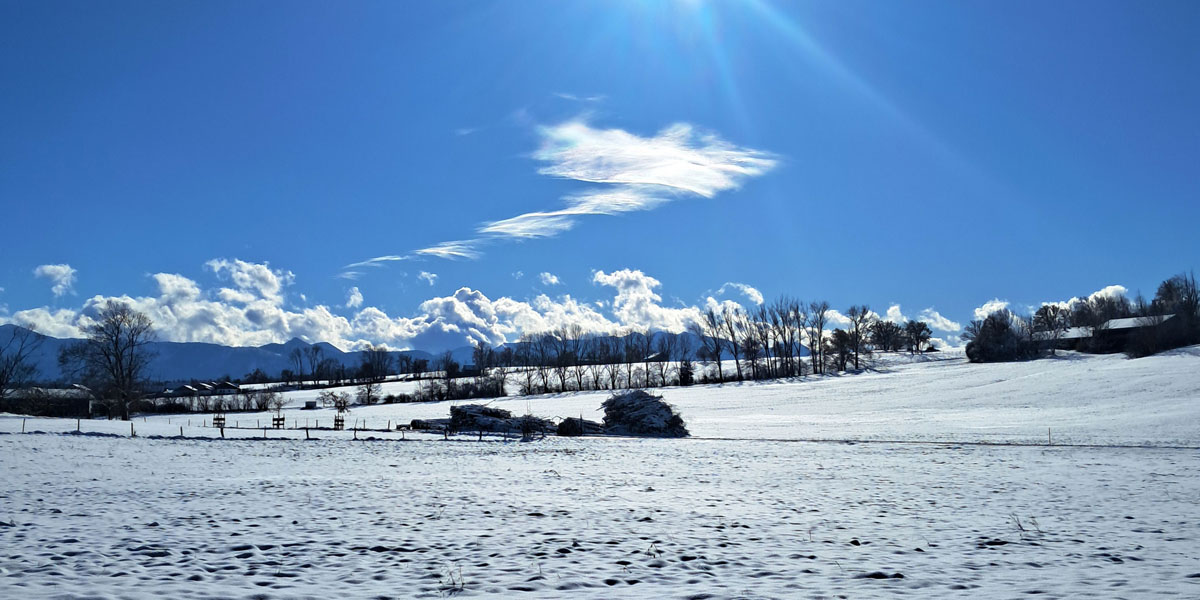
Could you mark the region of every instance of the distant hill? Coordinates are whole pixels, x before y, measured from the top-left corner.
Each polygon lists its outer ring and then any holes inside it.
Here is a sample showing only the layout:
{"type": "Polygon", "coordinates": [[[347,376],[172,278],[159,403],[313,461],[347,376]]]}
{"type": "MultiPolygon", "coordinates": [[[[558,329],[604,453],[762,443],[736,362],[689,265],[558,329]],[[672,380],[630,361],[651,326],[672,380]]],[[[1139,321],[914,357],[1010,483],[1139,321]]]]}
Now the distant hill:
{"type": "MultiPolygon", "coordinates": [[[[240,378],[258,368],[272,376],[277,376],[284,369],[295,369],[288,356],[295,347],[305,349],[313,345],[298,339],[293,339],[283,344],[270,344],[258,347],[232,347],[200,342],[153,342],[149,349],[155,354],[147,373],[150,379],[169,383],[197,379],[240,378]]],[[[63,347],[78,340],[56,338],[37,334],[44,340],[32,359],[39,371],[38,380],[59,380],[64,379],[58,364],[58,355],[63,347]]],[[[344,352],[331,344],[319,342],[325,358],[332,358],[349,367],[361,363],[361,352],[344,352]]],[[[15,325],[2,325],[0,329],[0,340],[9,340],[15,325]]],[[[419,351],[394,352],[415,357],[433,360],[433,354],[419,351]]],[[[466,358],[469,363],[470,348],[466,348],[466,358]]],[[[461,350],[455,354],[460,360],[461,350]]]]}
{"type": "MultiPolygon", "coordinates": [[[[295,369],[288,356],[294,348],[306,349],[314,345],[295,338],[285,343],[274,343],[256,347],[232,347],[202,342],[154,342],[149,346],[154,355],[148,374],[150,379],[167,383],[188,381],[194,379],[240,378],[258,368],[274,378],[284,369],[295,369]]],[[[32,360],[39,370],[38,380],[55,381],[64,379],[58,364],[58,356],[63,347],[78,340],[56,338],[38,334],[44,341],[32,360]]],[[[328,343],[318,341],[315,345],[321,347],[325,358],[332,358],[349,367],[357,367],[361,361],[361,351],[345,352],[328,343]]],[[[685,338],[691,349],[692,359],[702,346],[698,337],[689,332],[677,334],[656,331],[652,336],[655,346],[665,335],[685,338]]],[[[430,361],[430,369],[440,353],[413,350],[392,353],[430,361]]],[[[464,346],[450,351],[455,360],[465,365],[473,362],[471,346],[464,346]]],[[[0,341],[7,341],[17,325],[1,325],[0,330],[0,341]]]]}

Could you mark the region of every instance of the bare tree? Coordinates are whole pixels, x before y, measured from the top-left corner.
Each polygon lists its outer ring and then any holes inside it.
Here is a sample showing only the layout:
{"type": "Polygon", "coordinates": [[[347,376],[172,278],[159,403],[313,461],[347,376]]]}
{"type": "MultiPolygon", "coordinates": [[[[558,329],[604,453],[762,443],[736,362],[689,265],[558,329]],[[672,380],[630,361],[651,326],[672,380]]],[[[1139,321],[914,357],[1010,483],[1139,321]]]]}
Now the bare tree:
{"type": "Polygon", "coordinates": [[[922,321],[912,320],[905,323],[904,333],[909,345],[910,353],[917,352],[922,352],[922,346],[927,343],[931,339],[932,333],[928,324],[922,321]]]}
{"type": "Polygon", "coordinates": [[[724,334],[729,336],[725,339],[734,359],[738,382],[743,380],[743,374],[741,365],[742,349],[742,344],[744,340],[744,332],[746,328],[744,312],[740,308],[726,304],[722,311],[722,321],[724,325],[724,334]]]}
{"type": "Polygon", "coordinates": [[[847,316],[851,321],[850,327],[847,332],[850,336],[850,341],[853,353],[854,370],[860,369],[860,358],[864,353],[869,355],[869,350],[866,346],[866,339],[870,325],[875,318],[867,305],[850,306],[847,312],[847,316]]]}
{"type": "Polygon", "coordinates": [[[392,369],[393,361],[392,356],[385,346],[379,345],[370,345],[361,352],[360,377],[377,382],[384,381],[392,369]]]}
{"type": "Polygon", "coordinates": [[[1055,304],[1045,304],[1035,312],[1033,319],[1033,326],[1041,340],[1045,342],[1049,349],[1052,356],[1056,354],[1058,342],[1066,333],[1070,327],[1069,322],[1069,311],[1066,307],[1055,304]]]}
{"type": "Polygon", "coordinates": [[[7,340],[0,342],[0,399],[5,398],[7,393],[25,387],[37,374],[36,366],[31,363],[32,354],[37,351],[44,341],[44,337],[38,334],[32,325],[24,326],[13,326],[7,340]]]}
{"type": "Polygon", "coordinates": [[[678,336],[664,332],[658,340],[656,357],[659,374],[659,385],[664,386],[668,385],[668,373],[671,363],[672,358],[676,355],[678,344],[678,336]]]}
{"type": "Polygon", "coordinates": [[[307,361],[309,373],[315,381],[318,377],[318,367],[322,361],[323,355],[323,347],[314,344],[304,350],[304,356],[307,361]]]}
{"type": "Polygon", "coordinates": [[[854,353],[852,335],[848,332],[839,328],[833,331],[830,337],[830,346],[832,353],[831,357],[836,370],[845,371],[847,368],[849,360],[854,353]]]}
{"type": "Polygon", "coordinates": [[[121,419],[129,420],[129,403],[138,397],[140,387],[145,381],[147,367],[152,357],[148,347],[155,338],[152,319],[123,302],[110,300],[101,309],[93,322],[83,327],[84,340],[63,348],[58,360],[65,370],[100,385],[97,391],[113,402],[121,419]]]}
{"type": "Polygon", "coordinates": [[[707,357],[716,362],[719,383],[724,381],[721,364],[721,358],[725,344],[722,336],[723,324],[721,315],[710,306],[702,315],[701,320],[691,323],[688,329],[701,341],[701,358],[707,357]]]}
{"type": "Polygon", "coordinates": [[[813,369],[814,373],[824,373],[824,330],[827,323],[827,314],[831,305],[826,301],[814,301],[809,304],[808,317],[805,322],[805,326],[813,369]]]}
{"type": "Polygon", "coordinates": [[[290,361],[296,368],[295,372],[299,380],[303,382],[304,376],[305,353],[300,347],[294,347],[289,353],[288,357],[290,361]]]}
{"type": "Polygon", "coordinates": [[[366,405],[371,405],[375,403],[380,399],[381,393],[381,388],[380,384],[373,380],[367,380],[356,388],[356,400],[359,404],[366,405]]]}
{"type": "Polygon", "coordinates": [[[899,325],[891,321],[881,320],[877,320],[870,326],[870,340],[876,349],[883,351],[897,351],[902,347],[904,339],[904,329],[899,325]]]}

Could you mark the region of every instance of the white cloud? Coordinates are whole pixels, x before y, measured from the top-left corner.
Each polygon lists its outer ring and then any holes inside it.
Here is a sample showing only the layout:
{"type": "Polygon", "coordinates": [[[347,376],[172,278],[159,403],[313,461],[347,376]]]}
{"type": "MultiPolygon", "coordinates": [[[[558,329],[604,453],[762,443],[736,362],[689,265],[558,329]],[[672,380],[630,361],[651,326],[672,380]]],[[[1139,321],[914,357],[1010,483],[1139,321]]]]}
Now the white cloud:
{"type": "Polygon", "coordinates": [[[690,323],[700,318],[700,309],[696,307],[670,308],[661,305],[662,298],[653,290],[661,285],[658,280],[645,274],[639,270],[622,269],[611,273],[596,271],[593,276],[593,283],[616,288],[617,294],[612,303],[613,314],[625,325],[641,328],[677,332],[683,332],[690,323]]]}
{"type": "Polygon", "coordinates": [[[828,324],[834,327],[840,327],[842,328],[850,326],[852,323],[851,319],[835,309],[830,309],[825,312],[826,319],[828,324]]]}
{"type": "Polygon", "coordinates": [[[375,268],[380,267],[389,262],[410,260],[412,256],[404,255],[385,255],[346,265],[342,268],[347,269],[353,269],[365,267],[375,268]]]}
{"type": "Polygon", "coordinates": [[[1117,299],[1125,297],[1128,289],[1120,285],[1109,285],[1089,295],[1088,300],[1095,300],[1099,298],[1104,298],[1117,299]]]}
{"type": "MultiPolygon", "coordinates": [[[[671,125],[652,137],[643,137],[618,129],[596,129],[580,118],[553,126],[540,127],[542,145],[532,156],[548,164],[539,170],[541,174],[584,182],[606,184],[610,186],[567,195],[564,199],[566,206],[555,210],[532,211],[507,218],[483,223],[475,232],[487,238],[529,239],[555,236],[573,228],[580,217],[588,215],[610,215],[652,209],[683,194],[711,198],[720,192],[738,188],[745,179],[764,174],[776,165],[776,159],[768,153],[731,144],[711,133],[700,133],[688,124],[671,125]]],[[[447,242],[416,251],[420,255],[448,258],[478,258],[481,254],[477,247],[482,239],[447,242]]],[[[357,263],[347,268],[364,265],[357,263]]]]}
{"type": "Polygon", "coordinates": [[[476,240],[459,240],[443,242],[427,248],[416,250],[417,254],[449,259],[457,259],[461,258],[470,259],[475,259],[482,255],[476,246],[480,243],[476,240]]]}
{"type": "Polygon", "coordinates": [[[973,313],[975,320],[983,320],[991,314],[997,311],[1007,309],[1010,303],[996,298],[985,303],[981,306],[975,309],[973,313]]]}
{"type": "MultiPolygon", "coordinates": [[[[1090,294],[1085,298],[1077,297],[1073,297],[1065,301],[1052,301],[1042,302],[1041,305],[1053,305],[1068,309],[1073,309],[1081,303],[1089,301],[1094,301],[1100,298],[1122,298],[1126,297],[1128,290],[1125,286],[1113,284],[1105,287],[1090,294]]],[[[1037,307],[1030,307],[1031,310],[1036,310],[1037,307]]]]}
{"type": "Polygon", "coordinates": [[[945,317],[932,308],[928,308],[921,311],[919,319],[929,324],[932,329],[947,332],[952,332],[961,330],[961,324],[945,317]]]}
{"type": "Polygon", "coordinates": [[[361,292],[357,286],[355,286],[349,289],[347,295],[347,300],[344,306],[347,308],[357,308],[362,306],[364,298],[361,292]]]}
{"type": "Polygon", "coordinates": [[[548,272],[541,272],[539,275],[539,279],[543,285],[553,286],[560,285],[561,283],[560,279],[555,275],[548,272]]]}
{"type": "Polygon", "coordinates": [[[517,280],[521,279],[524,275],[524,271],[519,270],[513,273],[512,274],[513,278],[517,280]]]}
{"type": "MultiPolygon", "coordinates": [[[[591,332],[614,333],[634,328],[681,332],[701,314],[697,306],[664,307],[657,291],[661,282],[637,270],[595,271],[594,284],[614,288],[610,301],[581,302],[568,295],[554,298],[543,294],[527,301],[506,297],[490,298],[481,291],[463,287],[448,296],[429,298],[410,316],[392,316],[377,307],[365,306],[359,290],[350,289],[344,307],[317,306],[300,308],[285,307],[282,290],[295,279],[290,272],[235,259],[218,259],[205,266],[232,285],[207,287],[180,274],[160,273],[152,275],[158,292],[147,296],[91,297],[78,309],[33,308],[8,315],[0,311],[0,323],[30,323],[46,334],[58,337],[79,337],[81,328],[89,324],[104,304],[111,300],[124,302],[149,316],[161,341],[204,342],[235,346],[254,346],[284,342],[296,336],[310,342],[325,341],[347,350],[356,349],[368,343],[380,343],[392,348],[418,348],[433,351],[460,347],[476,341],[495,344],[518,339],[524,333],[552,330],[574,322],[591,332]],[[348,310],[350,314],[336,314],[334,310],[348,310]]],[[[736,306],[727,299],[720,306],[736,306]]]]}
{"type": "Polygon", "coordinates": [[[653,137],[646,138],[618,129],[595,129],[580,119],[540,129],[544,144],[533,156],[550,164],[538,172],[551,176],[598,183],[656,185],[688,191],[706,197],[713,197],[717,192],[738,187],[743,179],[763,174],[775,165],[775,159],[761,151],[734,146],[712,134],[696,133],[691,125],[681,123],[669,126],[653,137]]]}
{"type": "Polygon", "coordinates": [[[888,309],[885,316],[882,317],[882,320],[890,321],[898,324],[903,323],[909,319],[901,312],[900,304],[893,304],[888,309]]]}
{"type": "Polygon", "coordinates": [[[764,303],[764,298],[760,291],[753,287],[747,284],[735,282],[725,282],[717,291],[717,295],[721,295],[725,293],[727,289],[731,288],[739,292],[756,305],[760,305],[764,303]]]}
{"type": "Polygon", "coordinates": [[[267,263],[252,263],[236,259],[213,259],[204,264],[219,277],[228,277],[237,289],[231,291],[230,296],[244,299],[253,294],[274,304],[281,304],[283,288],[294,281],[294,274],[290,271],[272,270],[267,263]]]}
{"type": "Polygon", "coordinates": [[[66,264],[47,264],[36,267],[33,272],[35,277],[49,280],[52,285],[51,290],[55,297],[60,297],[70,293],[74,293],[73,285],[76,279],[77,270],[66,264]]]}
{"type": "Polygon", "coordinates": [[[588,102],[592,103],[602,101],[607,97],[601,94],[581,96],[579,95],[568,93],[557,92],[553,94],[558,98],[578,102],[588,102]]]}
{"type": "Polygon", "coordinates": [[[437,273],[433,273],[425,271],[420,271],[417,277],[419,280],[426,281],[431,287],[435,284],[438,277],[437,273]]]}

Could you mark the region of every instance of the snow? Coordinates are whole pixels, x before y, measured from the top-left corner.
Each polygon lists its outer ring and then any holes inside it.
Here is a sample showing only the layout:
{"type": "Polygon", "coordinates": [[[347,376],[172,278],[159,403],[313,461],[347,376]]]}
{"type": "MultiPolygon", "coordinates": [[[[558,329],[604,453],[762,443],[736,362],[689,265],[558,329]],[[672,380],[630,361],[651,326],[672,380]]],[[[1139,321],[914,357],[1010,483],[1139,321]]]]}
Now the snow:
{"type": "MultiPolygon", "coordinates": [[[[225,429],[225,435],[199,424],[208,416],[155,416],[129,423],[108,421],[76,420],[0,417],[0,597],[442,597],[446,595],[609,598],[640,597],[1008,597],[1037,593],[1049,597],[1200,597],[1200,523],[1195,518],[1200,485],[1200,347],[1142,359],[1068,354],[1054,360],[992,365],[971,365],[954,352],[926,358],[886,357],[869,373],[789,382],[656,389],[684,415],[692,439],[550,438],[533,443],[397,432],[312,431],[306,443],[304,430],[225,429]]],[[[491,404],[521,414],[597,417],[605,392],[508,398],[491,404]]],[[[356,407],[349,416],[373,428],[417,418],[447,418],[449,403],[356,407]]],[[[332,418],[332,410],[287,410],[288,422],[332,418]]],[[[269,414],[230,414],[231,421],[269,423],[269,414]]],[[[294,406],[309,392],[289,392],[294,406]]]]}

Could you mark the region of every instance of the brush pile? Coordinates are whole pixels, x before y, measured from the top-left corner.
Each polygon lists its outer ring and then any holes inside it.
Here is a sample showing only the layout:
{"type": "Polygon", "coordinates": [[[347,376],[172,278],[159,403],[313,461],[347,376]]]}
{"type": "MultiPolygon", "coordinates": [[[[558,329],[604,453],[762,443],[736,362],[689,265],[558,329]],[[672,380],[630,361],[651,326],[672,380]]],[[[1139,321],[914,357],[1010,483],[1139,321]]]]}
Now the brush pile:
{"type": "Polygon", "coordinates": [[[681,416],[659,396],[652,395],[640,389],[612,395],[601,405],[605,412],[604,421],[604,430],[607,434],[631,436],[658,437],[687,437],[689,434],[681,416]]]}
{"type": "Polygon", "coordinates": [[[504,433],[516,433],[526,436],[536,433],[544,433],[554,428],[551,422],[531,415],[527,415],[514,417],[511,412],[503,409],[476,404],[451,406],[449,426],[451,432],[461,432],[470,431],[504,433]]]}

